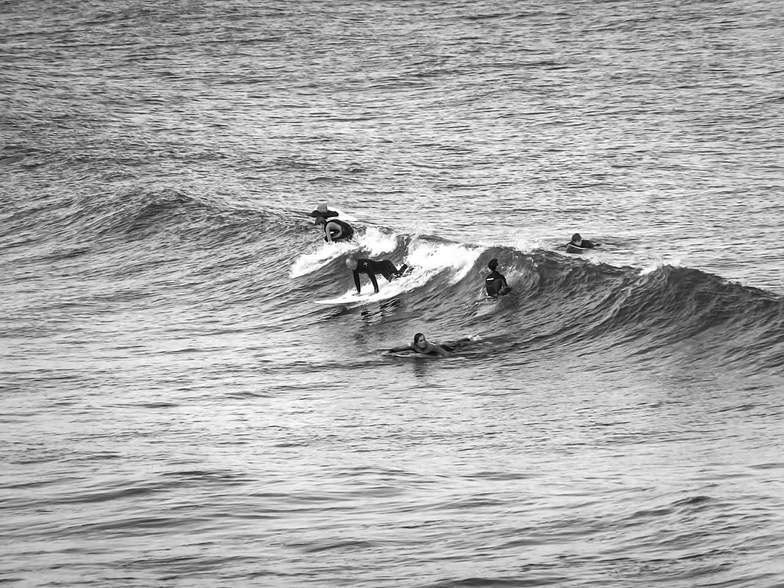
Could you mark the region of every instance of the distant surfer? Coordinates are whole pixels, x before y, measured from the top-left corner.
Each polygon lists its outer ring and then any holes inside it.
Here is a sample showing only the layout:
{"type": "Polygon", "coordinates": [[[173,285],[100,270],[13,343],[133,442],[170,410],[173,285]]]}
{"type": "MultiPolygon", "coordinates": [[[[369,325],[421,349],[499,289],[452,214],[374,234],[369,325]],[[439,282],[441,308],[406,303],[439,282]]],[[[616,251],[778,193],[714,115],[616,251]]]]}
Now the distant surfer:
{"type": "Polygon", "coordinates": [[[388,259],[380,260],[375,260],[364,258],[355,259],[350,258],[346,260],[346,264],[353,272],[353,277],[357,292],[357,294],[361,293],[360,278],[360,274],[364,273],[368,275],[374,288],[375,293],[379,292],[376,274],[382,275],[387,281],[391,281],[396,278],[404,274],[409,267],[404,263],[399,269],[388,259]]]}
{"type": "Polygon", "coordinates": [[[498,263],[498,259],[494,258],[488,263],[488,267],[492,272],[485,277],[485,286],[488,297],[496,298],[499,296],[504,295],[511,291],[511,289],[508,285],[505,276],[497,271],[498,263]]]}
{"type": "Polygon", "coordinates": [[[325,202],[318,205],[317,209],[311,212],[310,216],[314,217],[314,224],[322,226],[325,241],[330,242],[350,241],[353,237],[354,233],[354,229],[347,223],[337,218],[338,212],[330,210],[325,202]]]}
{"type": "Polygon", "coordinates": [[[428,341],[423,333],[416,333],[411,344],[404,346],[392,348],[387,351],[389,353],[414,352],[410,355],[422,355],[436,357],[444,357],[449,355],[464,343],[472,341],[470,338],[463,338],[451,343],[437,344],[428,341]]]}
{"type": "Polygon", "coordinates": [[[586,239],[583,239],[579,233],[576,233],[571,236],[571,241],[566,245],[566,253],[579,253],[585,250],[594,248],[600,245],[600,243],[591,241],[586,239]]]}

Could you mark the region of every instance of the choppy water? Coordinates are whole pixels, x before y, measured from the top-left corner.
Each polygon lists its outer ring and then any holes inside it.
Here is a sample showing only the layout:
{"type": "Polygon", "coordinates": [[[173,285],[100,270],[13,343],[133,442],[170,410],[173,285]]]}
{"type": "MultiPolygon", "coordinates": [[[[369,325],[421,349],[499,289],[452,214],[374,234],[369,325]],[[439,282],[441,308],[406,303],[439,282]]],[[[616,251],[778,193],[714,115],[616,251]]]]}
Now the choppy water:
{"type": "Polygon", "coordinates": [[[783,18],[776,2],[557,2],[546,7],[508,2],[348,2],[1,3],[0,316],[0,582],[13,585],[514,586],[784,586],[784,276],[779,235],[784,217],[783,18]],[[315,303],[345,296],[354,286],[344,261],[357,254],[408,263],[416,269],[361,307],[315,303]],[[384,356],[383,349],[407,343],[417,330],[436,340],[473,339],[454,357],[417,361],[384,356]],[[355,243],[326,245],[306,214],[322,201],[329,201],[358,228],[355,243]],[[496,256],[514,291],[495,306],[485,303],[481,289],[486,263],[496,256]],[[603,245],[585,256],[565,255],[563,245],[575,230],[603,245]]]}

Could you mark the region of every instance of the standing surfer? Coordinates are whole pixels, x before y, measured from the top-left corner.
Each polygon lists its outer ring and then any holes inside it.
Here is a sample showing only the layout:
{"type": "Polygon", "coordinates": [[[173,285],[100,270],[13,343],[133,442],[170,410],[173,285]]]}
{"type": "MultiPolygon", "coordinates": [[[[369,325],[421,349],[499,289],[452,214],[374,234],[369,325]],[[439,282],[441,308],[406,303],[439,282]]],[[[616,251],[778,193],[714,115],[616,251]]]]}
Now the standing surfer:
{"type": "Polygon", "coordinates": [[[398,270],[389,259],[379,260],[374,260],[365,258],[361,258],[354,260],[350,258],[346,260],[346,264],[353,272],[353,277],[357,292],[357,294],[361,293],[360,279],[359,275],[363,273],[368,275],[374,288],[375,293],[380,292],[375,274],[381,274],[387,281],[391,281],[396,278],[401,276],[409,267],[404,263],[398,270]]]}

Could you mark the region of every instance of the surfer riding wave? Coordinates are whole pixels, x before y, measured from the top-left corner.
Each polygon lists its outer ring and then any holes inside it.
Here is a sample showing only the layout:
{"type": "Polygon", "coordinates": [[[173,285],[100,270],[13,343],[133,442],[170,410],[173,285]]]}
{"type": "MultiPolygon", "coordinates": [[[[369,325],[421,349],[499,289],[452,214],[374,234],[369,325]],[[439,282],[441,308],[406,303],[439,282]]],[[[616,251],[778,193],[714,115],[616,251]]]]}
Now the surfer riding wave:
{"type": "Polygon", "coordinates": [[[409,267],[405,263],[398,269],[389,259],[377,260],[362,258],[354,259],[349,257],[345,263],[353,273],[353,278],[357,294],[361,294],[360,273],[368,274],[374,289],[375,294],[379,292],[379,286],[376,278],[376,274],[381,274],[387,281],[391,281],[403,275],[409,267]]]}

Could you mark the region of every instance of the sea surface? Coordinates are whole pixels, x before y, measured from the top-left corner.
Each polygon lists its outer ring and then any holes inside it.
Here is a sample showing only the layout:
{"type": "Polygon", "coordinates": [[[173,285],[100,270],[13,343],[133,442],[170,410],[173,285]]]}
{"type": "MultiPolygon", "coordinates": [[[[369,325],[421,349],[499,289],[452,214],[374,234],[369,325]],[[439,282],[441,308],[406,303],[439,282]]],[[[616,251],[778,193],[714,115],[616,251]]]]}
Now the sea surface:
{"type": "Polygon", "coordinates": [[[780,0],[515,2],[511,0],[87,1],[1,0],[0,16],[0,586],[563,587],[784,587],[784,16],[780,0]],[[414,271],[356,297],[348,262],[357,257],[387,258],[414,271]],[[357,230],[352,243],[326,244],[308,213],[325,202],[357,230]],[[384,351],[410,342],[417,331],[436,342],[471,339],[447,358],[400,358],[384,351]],[[481,285],[494,257],[513,290],[497,302],[486,300],[481,285]],[[602,245],[584,254],[566,254],[564,246],[574,231],[602,245]]]}

